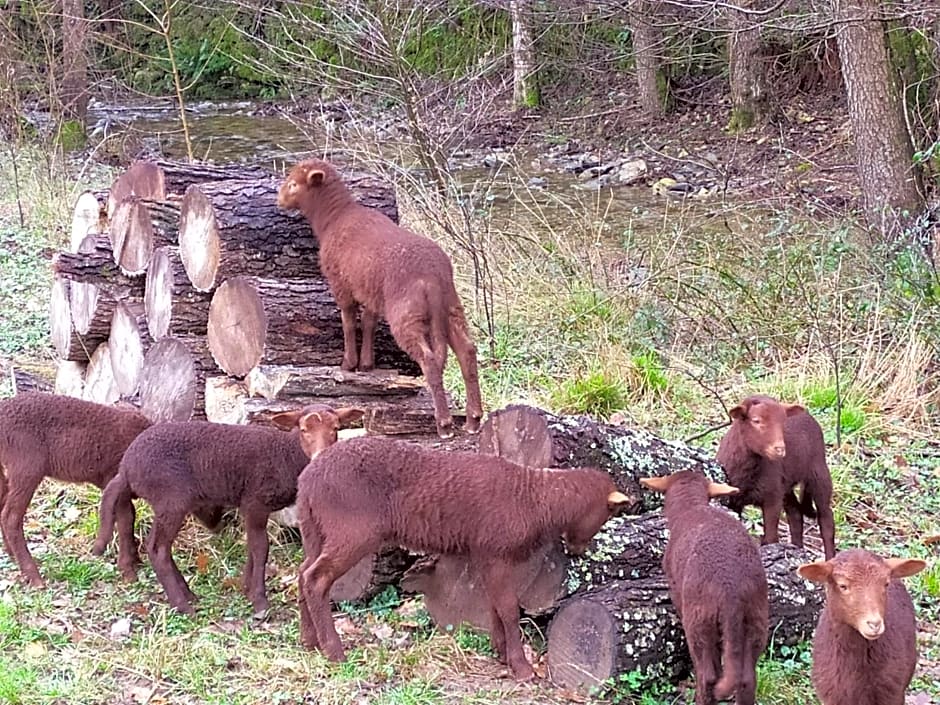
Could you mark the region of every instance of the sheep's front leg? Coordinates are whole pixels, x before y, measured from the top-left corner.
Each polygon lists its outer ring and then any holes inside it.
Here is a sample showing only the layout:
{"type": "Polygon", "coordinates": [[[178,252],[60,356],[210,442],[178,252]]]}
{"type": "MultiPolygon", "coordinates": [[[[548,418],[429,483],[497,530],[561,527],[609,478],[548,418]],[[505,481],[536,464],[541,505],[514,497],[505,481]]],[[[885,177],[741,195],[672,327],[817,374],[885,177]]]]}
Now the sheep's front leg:
{"type": "Polygon", "coordinates": [[[340,309],[343,332],[344,346],[344,355],[341,364],[341,369],[349,371],[357,369],[358,359],[356,344],[356,320],[358,305],[354,302],[348,302],[344,305],[340,303],[340,309]]]}
{"type": "Polygon", "coordinates": [[[361,313],[362,339],[361,353],[359,359],[358,369],[361,371],[368,371],[374,369],[374,342],[376,325],[379,317],[378,314],[369,310],[363,306],[361,313]]]}
{"type": "Polygon", "coordinates": [[[766,500],[762,506],[763,526],[763,535],[761,543],[765,545],[779,542],[779,523],[781,511],[783,510],[783,497],[766,500]]]}
{"type": "MultiPolygon", "coordinates": [[[[519,604],[511,583],[509,566],[501,562],[497,562],[483,568],[484,584],[493,609],[498,618],[502,628],[506,661],[517,680],[524,681],[535,677],[534,670],[525,657],[519,630],[519,604]]],[[[496,634],[498,633],[494,624],[494,648],[499,649],[496,634]]]]}
{"type": "Polygon", "coordinates": [[[269,548],[268,540],[266,531],[268,514],[262,511],[243,510],[244,521],[246,525],[249,559],[246,565],[244,581],[247,596],[252,604],[255,616],[259,617],[264,615],[268,608],[268,602],[265,589],[265,571],[269,548]]]}
{"type": "Polygon", "coordinates": [[[34,587],[42,587],[44,582],[39,572],[38,566],[29,552],[25,538],[23,525],[25,514],[36,489],[45,473],[25,473],[8,470],[8,478],[15,477],[17,481],[10,481],[0,515],[0,528],[7,551],[16,562],[28,583],[34,587]]]}
{"type": "Polygon", "coordinates": [[[784,502],[784,509],[786,513],[790,534],[790,543],[795,546],[799,547],[803,547],[803,531],[804,525],[802,512],[800,504],[792,490],[785,495],[784,502]]]}

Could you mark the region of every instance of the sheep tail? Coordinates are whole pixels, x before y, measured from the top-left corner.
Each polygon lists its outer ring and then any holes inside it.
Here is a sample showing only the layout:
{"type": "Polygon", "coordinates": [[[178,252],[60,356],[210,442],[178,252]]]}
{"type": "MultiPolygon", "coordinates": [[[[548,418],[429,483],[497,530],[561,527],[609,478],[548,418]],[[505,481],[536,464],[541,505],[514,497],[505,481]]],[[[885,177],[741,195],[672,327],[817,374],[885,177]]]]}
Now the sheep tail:
{"type": "Polygon", "coordinates": [[[114,532],[116,508],[120,502],[132,502],[133,495],[129,484],[125,476],[119,472],[108,484],[102,494],[99,521],[99,528],[92,552],[97,555],[103,554],[106,547],[110,542],[114,532]]]}
{"type": "Polygon", "coordinates": [[[747,638],[743,616],[735,611],[726,608],[721,615],[722,649],[722,672],[713,689],[714,698],[719,701],[728,699],[737,691],[745,652],[745,644],[747,638]]]}

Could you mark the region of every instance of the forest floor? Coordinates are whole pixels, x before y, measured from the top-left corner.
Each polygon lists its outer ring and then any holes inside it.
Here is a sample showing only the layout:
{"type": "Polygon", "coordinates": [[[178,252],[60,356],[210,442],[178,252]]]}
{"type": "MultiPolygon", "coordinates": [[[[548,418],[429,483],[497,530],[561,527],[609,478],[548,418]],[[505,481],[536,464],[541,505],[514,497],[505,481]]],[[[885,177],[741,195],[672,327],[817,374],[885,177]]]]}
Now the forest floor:
{"type": "MultiPolygon", "coordinates": [[[[721,104],[651,122],[633,112],[626,90],[609,95],[543,118],[504,114],[480,124],[471,146],[486,152],[527,142],[553,149],[596,152],[601,161],[619,155],[640,156],[649,163],[649,181],[667,176],[706,184],[726,184],[734,198],[697,205],[641,209],[632,225],[603,224],[604,214],[571,212],[569,223],[539,234],[541,246],[523,251],[509,231],[488,241],[501,264],[494,286],[499,316],[489,329],[475,308],[483,390],[490,409],[521,400],[563,412],[623,417],[668,438],[689,438],[723,417],[722,406],[756,390],[804,403],[824,426],[834,480],[838,544],[929,559],[929,569],[906,581],[917,603],[921,659],[907,702],[917,705],[940,701],[940,563],[934,538],[940,534],[940,460],[936,350],[938,312],[919,294],[925,272],[915,254],[878,252],[850,216],[859,195],[844,108],[824,97],[793,101],[776,124],[731,136],[723,129],[728,109],[721,104]],[[591,259],[595,250],[644,265],[644,279],[626,285],[598,275],[591,259]]],[[[87,554],[96,529],[98,491],[46,482],[27,515],[26,532],[49,587],[37,591],[22,586],[9,556],[0,552],[0,704],[278,703],[408,705],[584,702],[598,698],[645,705],[692,702],[690,684],[641,683],[627,674],[602,692],[588,697],[541,683],[516,684],[494,660],[485,636],[467,629],[445,634],[433,628],[419,598],[386,592],[367,606],[342,606],[336,614],[341,635],[351,647],[347,663],[335,665],[299,648],[295,593],[301,550],[295,539],[273,527],[268,586],[272,607],[265,620],[254,620],[235,583],[245,560],[243,532],[234,524],[215,536],[188,524],[175,545],[176,559],[199,599],[195,618],[168,610],[161,588],[146,566],[137,584],[122,584],[112,563],[87,554]]],[[[49,256],[65,242],[70,203],[82,188],[107,185],[112,173],[89,163],[62,169],[37,149],[19,155],[19,200],[9,160],[0,165],[0,353],[4,362],[48,367],[53,359],[48,341],[49,256]]],[[[809,681],[810,647],[806,644],[769,652],[759,666],[759,704],[801,705],[815,701],[809,681]]],[[[525,621],[538,672],[545,674],[539,633],[525,621]]],[[[455,251],[464,296],[475,293],[462,255],[455,251]]],[[[719,434],[711,433],[695,443],[714,451],[719,434]]],[[[459,393],[456,370],[448,368],[448,387],[459,393]]]]}

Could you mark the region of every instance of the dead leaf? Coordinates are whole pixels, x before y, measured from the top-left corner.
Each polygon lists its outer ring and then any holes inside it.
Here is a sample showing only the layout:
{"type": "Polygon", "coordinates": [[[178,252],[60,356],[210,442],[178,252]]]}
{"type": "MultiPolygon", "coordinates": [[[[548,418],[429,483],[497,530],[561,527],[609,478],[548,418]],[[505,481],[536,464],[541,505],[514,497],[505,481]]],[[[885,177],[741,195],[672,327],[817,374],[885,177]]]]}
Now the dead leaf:
{"type": "Polygon", "coordinates": [[[209,555],[205,552],[201,552],[196,555],[196,569],[199,574],[206,574],[208,570],[210,559],[209,555]]]}
{"type": "Polygon", "coordinates": [[[62,515],[63,521],[67,524],[71,524],[75,522],[84,515],[83,514],[82,510],[75,506],[66,508],[62,515]]]}
{"type": "Polygon", "coordinates": [[[46,655],[47,649],[43,642],[29,642],[24,649],[24,655],[29,658],[34,659],[39,659],[46,655]]]}
{"type": "Polygon", "coordinates": [[[113,639],[122,639],[127,637],[130,635],[131,627],[131,623],[130,619],[125,617],[117,620],[111,625],[110,632],[110,637],[113,639]]]}
{"type": "Polygon", "coordinates": [[[393,636],[394,632],[391,626],[386,623],[379,623],[379,624],[371,628],[372,635],[381,641],[387,641],[393,636]]]}

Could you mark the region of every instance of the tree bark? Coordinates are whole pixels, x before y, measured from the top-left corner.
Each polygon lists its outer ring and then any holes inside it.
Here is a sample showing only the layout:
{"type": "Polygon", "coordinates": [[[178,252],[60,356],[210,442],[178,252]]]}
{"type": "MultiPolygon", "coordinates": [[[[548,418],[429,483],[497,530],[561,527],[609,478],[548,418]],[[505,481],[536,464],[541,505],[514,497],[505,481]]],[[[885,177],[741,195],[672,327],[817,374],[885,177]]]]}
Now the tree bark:
{"type": "MultiPolygon", "coordinates": [[[[647,678],[676,680],[689,672],[691,663],[681,624],[670,598],[665,576],[658,569],[660,561],[657,557],[655,572],[651,566],[640,570],[640,576],[607,581],[589,589],[578,591],[561,603],[548,628],[548,666],[551,680],[558,686],[586,691],[619,674],[637,671],[647,678]]],[[[774,645],[792,645],[811,637],[822,605],[823,590],[797,577],[796,567],[811,559],[806,552],[793,546],[771,544],[761,547],[761,559],[768,579],[770,606],[769,637],[774,645]]]]}
{"type": "Polygon", "coordinates": [[[84,191],[79,195],[74,204],[70,232],[70,252],[78,252],[81,244],[87,235],[107,232],[107,192],[84,191]]]}
{"type": "Polygon", "coordinates": [[[167,195],[163,172],[152,162],[143,160],[134,162],[129,168],[115,179],[108,192],[107,211],[107,217],[109,221],[113,218],[118,205],[126,199],[132,197],[157,201],[166,201],[167,195]]]}
{"type": "Polygon", "coordinates": [[[262,168],[242,165],[217,165],[201,163],[192,163],[158,159],[152,163],[162,172],[166,194],[176,194],[182,196],[190,185],[218,181],[241,180],[271,179],[275,176],[272,172],[262,168]]]}
{"type": "MultiPolygon", "coordinates": [[[[318,279],[295,279],[279,280],[256,277],[235,277],[225,281],[215,292],[210,306],[207,337],[210,351],[221,369],[234,376],[244,376],[257,364],[288,364],[339,365],[343,357],[342,329],[339,311],[325,281],[318,279]]],[[[394,368],[403,373],[418,373],[418,367],[395,343],[385,322],[377,326],[375,340],[376,365],[382,368],[394,368]]]]}
{"type": "MultiPolygon", "coordinates": [[[[144,293],[144,281],[138,277],[130,277],[121,272],[114,260],[110,242],[106,235],[89,234],[82,241],[77,252],[59,252],[53,258],[53,270],[56,275],[71,281],[73,317],[76,309],[82,309],[75,297],[76,290],[82,291],[82,295],[94,304],[91,290],[76,286],[77,283],[90,285],[96,292],[115,300],[142,300],[144,293]]],[[[77,329],[82,330],[82,324],[76,319],[77,329]]],[[[86,310],[93,311],[93,305],[86,310]]]]}
{"type": "Polygon", "coordinates": [[[662,38],[660,29],[651,22],[659,15],[659,0],[633,0],[630,6],[629,19],[632,31],[634,59],[637,79],[638,101],[642,110],[647,116],[654,118],[662,116],[665,111],[665,96],[661,86],[665,79],[661,72],[661,60],[660,55],[662,38]]]}
{"type": "Polygon", "coordinates": [[[76,121],[80,126],[83,134],[85,129],[87,116],[87,107],[89,98],[86,49],[88,29],[84,14],[84,4],[82,0],[62,0],[62,51],[63,71],[61,87],[62,114],[65,120],[76,121]]]}
{"type": "MultiPolygon", "coordinates": [[[[760,27],[745,11],[729,7],[729,66],[732,109],[728,128],[733,132],[748,129],[766,119],[768,100],[768,87],[764,79],[764,70],[760,48],[760,27]]],[[[748,9],[753,6],[755,0],[741,0],[740,8],[748,9]]]]}
{"type": "Polygon", "coordinates": [[[912,164],[912,148],[902,115],[902,107],[890,67],[884,33],[883,23],[879,20],[880,0],[832,0],[833,13],[837,26],[837,37],[850,116],[856,147],[856,156],[866,217],[870,226],[885,236],[894,236],[911,216],[916,216],[924,207],[918,170],[912,164]]]}
{"type": "Polygon", "coordinates": [[[180,259],[178,247],[166,246],[155,249],[147,271],[144,300],[149,333],[153,339],[179,335],[206,335],[212,294],[197,291],[190,283],[180,259]]]}
{"type": "Polygon", "coordinates": [[[109,235],[115,260],[122,272],[130,276],[136,276],[144,273],[149,265],[154,250],[159,247],[177,244],[179,237],[180,211],[179,206],[171,202],[141,199],[131,196],[120,202],[109,222],[109,235]]]}
{"type": "Polygon", "coordinates": [[[540,94],[532,28],[531,0],[510,0],[509,5],[512,24],[513,50],[513,108],[537,108],[540,103],[540,94]]]}
{"type": "MultiPolygon", "coordinates": [[[[269,179],[253,180],[232,180],[194,185],[188,188],[181,204],[180,255],[189,279],[198,291],[209,291],[226,279],[241,275],[292,277],[319,276],[318,245],[308,222],[299,212],[287,212],[277,207],[276,196],[279,182],[269,179]]],[[[388,185],[371,175],[345,174],[344,181],[362,204],[377,208],[397,222],[397,210],[393,192],[388,185]]]]}
{"type": "Polygon", "coordinates": [[[121,397],[115,381],[111,361],[110,349],[107,342],[102,342],[95,350],[91,357],[86,368],[82,395],[84,399],[102,404],[113,404],[121,397]]]}
{"type": "Polygon", "coordinates": [[[147,331],[143,302],[120,302],[115,307],[111,322],[110,333],[108,338],[114,377],[120,394],[124,397],[132,397],[137,394],[139,388],[145,353],[150,348],[152,341],[147,331]]]}
{"type": "Polygon", "coordinates": [[[46,379],[38,375],[12,364],[10,371],[10,380],[14,396],[21,393],[30,392],[53,392],[54,385],[46,379]]]}

